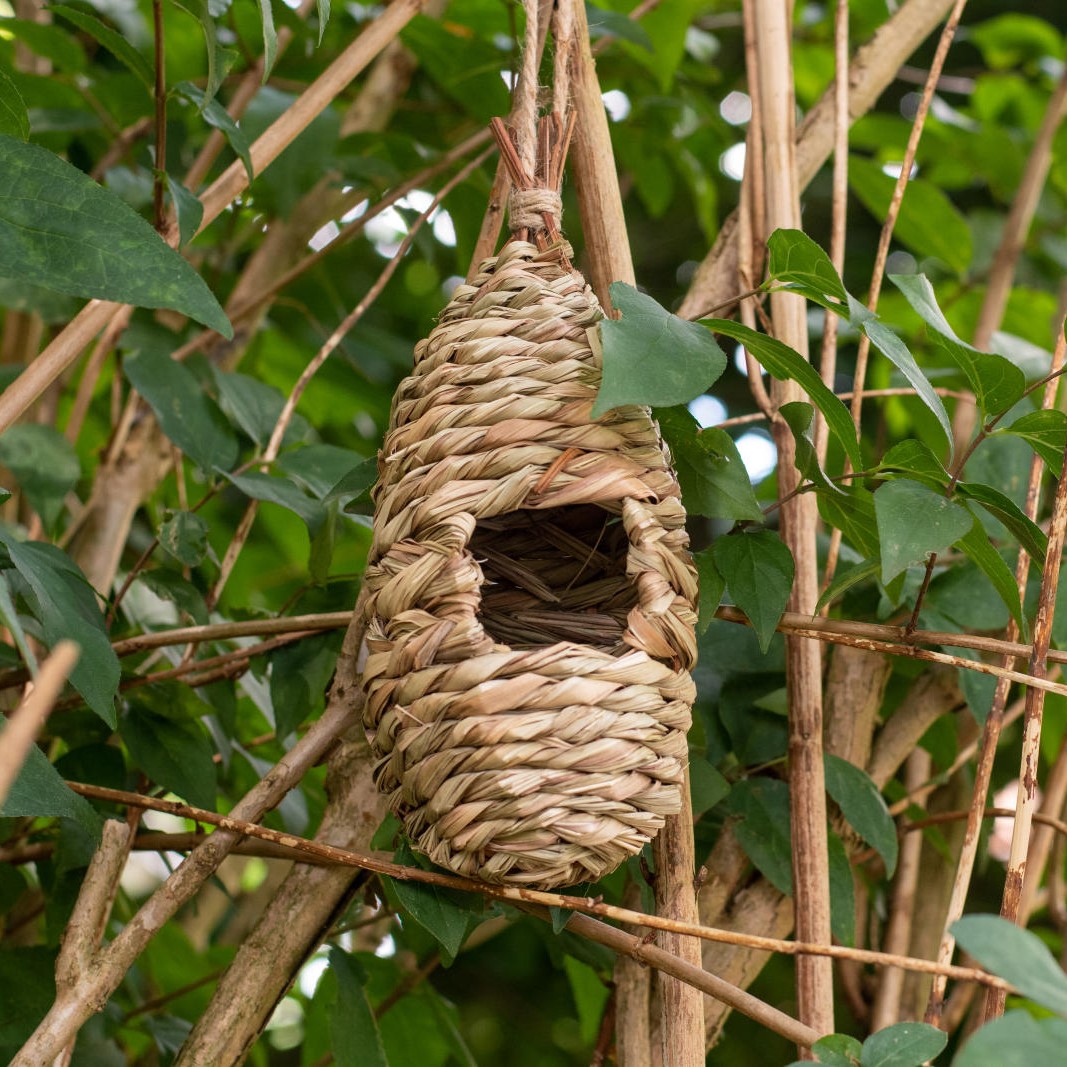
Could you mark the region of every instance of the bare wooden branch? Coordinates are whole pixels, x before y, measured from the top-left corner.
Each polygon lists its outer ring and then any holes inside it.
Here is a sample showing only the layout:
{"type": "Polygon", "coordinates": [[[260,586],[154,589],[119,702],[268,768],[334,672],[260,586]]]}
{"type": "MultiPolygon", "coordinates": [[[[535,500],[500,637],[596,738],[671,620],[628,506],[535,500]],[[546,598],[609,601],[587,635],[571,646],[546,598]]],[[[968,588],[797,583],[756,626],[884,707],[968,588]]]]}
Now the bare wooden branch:
{"type": "Polygon", "coordinates": [[[0,747],[0,807],[6,798],[46,718],[51,711],[80,655],[80,647],[73,642],[64,640],[57,643],[48,659],[41,665],[37,678],[4,727],[0,747]]]}

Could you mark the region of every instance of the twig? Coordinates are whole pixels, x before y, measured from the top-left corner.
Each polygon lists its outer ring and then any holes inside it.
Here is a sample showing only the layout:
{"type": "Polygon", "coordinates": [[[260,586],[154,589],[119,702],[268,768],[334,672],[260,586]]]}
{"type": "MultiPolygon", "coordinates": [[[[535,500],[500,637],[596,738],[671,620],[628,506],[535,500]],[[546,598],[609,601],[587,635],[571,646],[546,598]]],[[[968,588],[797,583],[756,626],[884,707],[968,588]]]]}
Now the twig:
{"type": "MultiPolygon", "coordinates": [[[[788,703],[788,752],[792,869],[797,937],[803,941],[827,944],[831,941],[827,816],[824,778],[821,650],[818,644],[788,635],[785,644],[788,703]]],[[[754,0],[758,86],[761,99],[767,231],[801,227],[799,189],[795,150],[795,100],[792,79],[791,30],[788,6],[777,0],[754,0]]],[[[818,567],[815,538],[817,512],[812,494],[792,495],[801,480],[794,462],[795,442],[784,420],[776,420],[771,426],[778,454],[778,495],[781,500],[781,534],[795,561],[795,576],[788,605],[793,612],[813,612],[818,598],[818,567]]],[[[803,1023],[824,1034],[834,1031],[833,971],[828,959],[806,956],[797,958],[796,975],[798,1014],[803,1023]]],[[[775,336],[807,359],[806,303],[799,295],[780,291],[771,293],[771,312],[775,336]]],[[[803,398],[797,382],[774,380],[770,399],[777,406],[803,398]]]]}
{"type": "Polygon", "coordinates": [[[397,864],[377,854],[343,849],[259,825],[239,816],[224,815],[183,803],[68,780],[67,785],[82,796],[164,812],[218,827],[219,832],[206,838],[235,835],[252,837],[279,844],[333,865],[354,867],[395,878],[477,893],[506,901],[565,908],[635,926],[675,933],[704,940],[793,955],[813,955],[900,967],[922,973],[944,973],[955,980],[974,981],[996,988],[1012,989],[1007,981],[980,969],[950,965],[945,967],[928,960],[830,944],[825,945],[763,937],[651,915],[603,903],[601,899],[490,884],[423,868],[397,864]]]}
{"type": "Polygon", "coordinates": [[[40,666],[37,678],[4,727],[0,747],[0,807],[7,797],[43,723],[51,711],[80,655],[80,647],[72,641],[64,640],[57,643],[48,659],[40,666]]]}
{"type": "MultiPolygon", "coordinates": [[[[1001,916],[1018,923],[1031,831],[1037,800],[1041,732],[1044,707],[1044,693],[1038,688],[1027,689],[1020,766],[1020,776],[1010,853],[1001,907],[1001,916]]],[[[1033,629],[1033,650],[1030,661],[1030,673],[1035,677],[1044,677],[1047,670],[1047,654],[1051,640],[1060,570],[1057,561],[1061,560],[1067,528],[1067,477],[1058,481],[1051,514],[1048,545],[1048,558],[1051,563],[1043,568],[1037,608],[1033,629]]],[[[1006,997],[987,994],[983,1015],[985,1020],[1002,1015],[1006,997]]]]}

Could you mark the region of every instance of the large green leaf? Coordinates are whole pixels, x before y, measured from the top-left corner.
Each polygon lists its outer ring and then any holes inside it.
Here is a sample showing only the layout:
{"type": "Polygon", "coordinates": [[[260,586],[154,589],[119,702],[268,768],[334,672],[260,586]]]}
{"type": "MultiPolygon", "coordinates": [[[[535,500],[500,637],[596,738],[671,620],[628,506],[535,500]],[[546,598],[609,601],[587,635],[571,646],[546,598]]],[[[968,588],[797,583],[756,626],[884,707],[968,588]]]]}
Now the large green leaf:
{"type": "Polygon", "coordinates": [[[1028,630],[1015,575],[991,542],[979,518],[975,515],[971,530],[960,539],[955,544],[982,572],[990,581],[1006,605],[1025,640],[1028,630]]]}
{"type": "Polygon", "coordinates": [[[796,401],[780,405],[779,412],[793,434],[795,446],[795,465],[800,473],[815,485],[834,493],[843,492],[828,477],[820,464],[813,436],[814,408],[805,402],[796,401]]]}
{"type": "Polygon", "coordinates": [[[712,549],[714,561],[734,602],[748,617],[758,638],[761,651],[766,652],[790,595],[795,571],[794,561],[788,547],[771,531],[763,530],[751,533],[742,532],[716,539],[712,549]]]}
{"type": "Polygon", "coordinates": [[[873,558],[879,555],[879,538],[874,503],[874,497],[871,491],[861,486],[847,486],[842,495],[818,494],[818,509],[824,520],[832,526],[841,529],[845,540],[866,557],[873,558]]]}
{"type": "Polygon", "coordinates": [[[731,812],[741,818],[733,830],[742,847],[755,866],[783,893],[792,895],[792,851],[790,841],[789,789],[786,783],[778,779],[759,777],[735,782],[728,801],[731,812]]]}
{"type": "Polygon", "coordinates": [[[701,322],[710,329],[741,342],[772,376],[781,380],[795,380],[822,413],[830,430],[839,441],[857,471],[863,467],[862,455],[854,424],[849,411],[842,402],[823,382],[815,368],[797,352],[780,341],[735,322],[724,319],[706,319],[701,322]]]}
{"type": "Polygon", "coordinates": [[[976,482],[959,482],[956,487],[956,494],[963,499],[972,500],[979,504],[1005,526],[1016,537],[1032,558],[1039,562],[1044,559],[1048,546],[1048,538],[1038,525],[1031,520],[1011,498],[993,486],[976,482]]]}
{"type": "Polygon", "coordinates": [[[63,512],[66,496],[78,481],[81,471],[77,453],[65,437],[52,427],[34,423],[24,423],[12,427],[0,437],[0,461],[11,470],[30,503],[41,519],[46,530],[52,530],[63,512]]]}
{"type": "Polygon", "coordinates": [[[848,761],[827,752],[824,757],[826,790],[837,804],[848,823],[863,839],[880,854],[885,864],[887,877],[892,877],[896,867],[898,852],[898,841],[896,827],[881,794],[868,774],[848,761]]]}
{"type": "Polygon", "coordinates": [[[726,356],[708,331],[665,310],[654,299],[621,282],[614,282],[610,288],[612,302],[622,316],[621,320],[605,319],[599,324],[603,357],[603,376],[592,413],[595,418],[616,407],[633,404],[666,407],[687,403],[703,393],[720,377],[727,365],[726,356]]]}
{"type": "MultiPolygon", "coordinates": [[[[400,879],[387,879],[401,904],[414,920],[435,938],[450,959],[457,955],[470,927],[471,913],[463,896],[456,891],[432,884],[400,879]]],[[[395,854],[396,862],[414,866],[417,858],[405,844],[395,854]]]]}
{"type": "Polygon", "coordinates": [[[378,1026],[368,1000],[366,991],[367,975],[356,959],[348,955],[339,947],[331,947],[329,954],[330,967],[336,979],[337,995],[330,1012],[330,1027],[332,1059],[340,1067],[389,1067],[378,1026]]]}
{"type": "MultiPolygon", "coordinates": [[[[34,744],[29,750],[27,756],[6,798],[0,806],[0,814],[4,817],[59,817],[72,819],[95,840],[99,840],[101,825],[100,816],[85,799],[71,790],[40,749],[34,744]]],[[[0,745],[4,733],[0,728],[0,745]]]]}
{"type": "Polygon", "coordinates": [[[154,78],[153,71],[147,60],[120,34],[89,13],[63,4],[50,4],[49,9],[80,29],[98,42],[121,62],[150,90],[154,90],[154,78]]]}
{"type": "Polygon", "coordinates": [[[878,474],[903,474],[926,485],[932,489],[944,492],[948,484],[950,476],[941,463],[926,445],[912,438],[898,443],[887,450],[878,465],[878,474]]]}
{"type": "Polygon", "coordinates": [[[147,307],[174,309],[231,338],[233,329],[213,294],[193,268],[158,235],[151,225],[114,194],[48,150],[0,134],[0,162],[6,178],[0,187],[0,274],[74,296],[98,298],[147,307]]]}
{"type": "Polygon", "coordinates": [[[94,711],[112,728],[116,725],[114,702],[120,675],[119,663],[107,635],[95,593],[70,557],[52,545],[34,542],[19,542],[9,533],[0,530],[0,543],[6,548],[12,564],[26,583],[31,606],[41,623],[46,643],[51,648],[63,638],[72,640],[81,647],[81,655],[70,676],[70,681],[94,711]]]}
{"type": "MultiPolygon", "coordinates": [[[[936,185],[921,179],[913,179],[908,183],[894,231],[897,238],[921,256],[936,256],[957,274],[963,274],[969,267],[972,255],[972,238],[967,222],[944,193],[936,185]]],[[[862,202],[881,221],[885,220],[896,181],[884,173],[876,162],[850,155],[849,164],[849,184],[862,202]]]]}
{"type": "Polygon", "coordinates": [[[946,1047],[948,1035],[930,1024],[915,1022],[904,1022],[887,1027],[868,1037],[863,1044],[860,1061],[862,1067],[920,1067],[938,1055],[946,1047]]]}
{"type": "Polygon", "coordinates": [[[884,484],[873,496],[881,553],[883,582],[887,583],[910,566],[924,561],[932,553],[940,553],[971,530],[972,518],[967,509],[920,483],[905,477],[884,484]]]}
{"type": "Polygon", "coordinates": [[[0,69],[0,133],[24,141],[29,138],[30,128],[26,105],[17,87],[6,72],[0,69]]]}
{"type": "Polygon", "coordinates": [[[287,738],[300,723],[323,707],[325,690],[333,674],[338,652],[330,634],[308,638],[279,648],[271,656],[270,694],[275,716],[275,733],[281,739],[287,738]]]}
{"type": "Polygon", "coordinates": [[[723,519],[758,521],[762,519],[763,513],[755,496],[749,476],[733,440],[725,430],[713,427],[701,430],[693,417],[684,406],[657,410],[655,414],[665,440],[670,449],[688,513],[723,519]]]}
{"type": "Polygon", "coordinates": [[[130,752],[132,763],[153,781],[198,807],[213,809],[216,801],[217,775],[214,760],[214,749],[203,727],[194,720],[175,718],[156,714],[143,704],[136,704],[122,717],[120,733],[130,752]]]}
{"type": "Polygon", "coordinates": [[[984,967],[1013,984],[1024,995],[1051,1011],[1067,1017],[1067,976],[1047,947],[1036,935],[999,916],[989,915],[968,915],[956,921],[950,930],[960,945],[984,967]]]}
{"type": "Polygon", "coordinates": [[[862,323],[862,328],[876,348],[884,354],[905,377],[918,396],[935,416],[945,436],[946,443],[951,447],[953,440],[951,424],[941,399],[905,344],[892,330],[877,319],[871,317],[862,323]]]}
{"type": "Polygon", "coordinates": [[[1015,364],[1002,356],[978,351],[960,340],[950,326],[937,303],[933,288],[924,274],[911,275],[891,275],[890,279],[902,293],[912,307],[932,330],[931,335],[936,347],[951,359],[962,371],[975,395],[980,408],[987,416],[997,414],[1011,407],[1022,397],[1026,383],[1025,375],[1015,364]]]}
{"type": "Polygon", "coordinates": [[[847,304],[848,296],[840,277],[826,252],[802,231],[791,229],[778,229],[771,234],[767,242],[769,255],[767,271],[771,278],[795,288],[803,295],[814,294],[833,297],[843,305],[847,304]]]}
{"type": "Polygon", "coordinates": [[[314,537],[326,519],[326,511],[320,503],[306,493],[292,481],[286,478],[274,477],[258,471],[253,471],[242,475],[226,475],[233,484],[252,499],[278,504],[297,514],[307,525],[310,536],[314,537]]]}
{"type": "Polygon", "coordinates": [[[153,409],[164,433],[205,472],[230,469],[238,458],[238,443],[235,434],[215,402],[205,392],[195,375],[184,365],[161,353],[145,351],[126,359],[124,366],[127,377],[153,409]]]}
{"type": "Polygon", "coordinates": [[[695,552],[693,557],[697,570],[699,582],[699,605],[697,629],[699,634],[703,634],[715,616],[715,612],[721,602],[722,596],[725,589],[725,581],[716,566],[711,547],[695,552]]]}
{"type": "Polygon", "coordinates": [[[1064,453],[1067,448],[1067,414],[1057,409],[1044,409],[1025,414],[999,432],[1012,434],[1020,437],[1028,443],[1037,455],[1041,457],[1056,477],[1061,475],[1064,459],[1064,453]]]}
{"type": "Polygon", "coordinates": [[[986,1024],[971,1036],[953,1061],[953,1067],[1039,1067],[1061,1063],[1067,1042],[1067,1021],[1057,1018],[1036,1019],[1026,1010],[1015,1010],[986,1024]]]}

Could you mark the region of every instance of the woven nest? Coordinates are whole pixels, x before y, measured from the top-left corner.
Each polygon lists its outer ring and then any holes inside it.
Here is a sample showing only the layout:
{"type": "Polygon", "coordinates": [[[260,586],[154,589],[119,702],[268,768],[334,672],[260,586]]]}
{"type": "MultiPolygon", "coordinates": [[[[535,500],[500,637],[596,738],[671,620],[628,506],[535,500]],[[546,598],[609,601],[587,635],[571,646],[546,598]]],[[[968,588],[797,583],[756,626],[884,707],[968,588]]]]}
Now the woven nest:
{"type": "Polygon", "coordinates": [[[696,585],[676,480],[648,410],[627,406],[595,421],[590,414],[601,370],[588,333],[603,315],[583,277],[562,263],[559,251],[513,240],[454,296],[431,335],[416,347],[414,373],[400,384],[380,461],[372,550],[366,575],[367,639],[365,720],[377,758],[376,779],[416,847],[438,864],[463,875],[498,883],[552,887],[598,879],[642,848],[680,807],[694,688],[687,669],[693,664],[696,585]]]}

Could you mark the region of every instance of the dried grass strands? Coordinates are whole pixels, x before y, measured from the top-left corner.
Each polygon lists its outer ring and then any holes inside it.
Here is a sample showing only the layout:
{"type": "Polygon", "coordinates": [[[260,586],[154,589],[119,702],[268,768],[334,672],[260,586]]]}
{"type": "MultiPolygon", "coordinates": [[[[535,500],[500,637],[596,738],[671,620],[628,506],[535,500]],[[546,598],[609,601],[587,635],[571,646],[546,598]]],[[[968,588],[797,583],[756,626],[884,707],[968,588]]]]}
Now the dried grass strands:
{"type": "Polygon", "coordinates": [[[569,264],[570,249],[559,235],[559,183],[572,125],[553,116],[540,120],[540,156],[531,175],[501,124],[495,130],[514,185],[511,241],[456,292],[430,336],[416,347],[414,372],[398,388],[380,464],[373,543],[366,577],[368,621],[364,719],[379,759],[375,777],[417,847],[445,868],[490,882],[546,888],[597,879],[642,848],[680,807],[694,688],[687,670],[695,660],[695,585],[677,482],[648,411],[632,406],[592,419],[601,366],[587,335],[604,315],[585,281],[569,264]]]}

